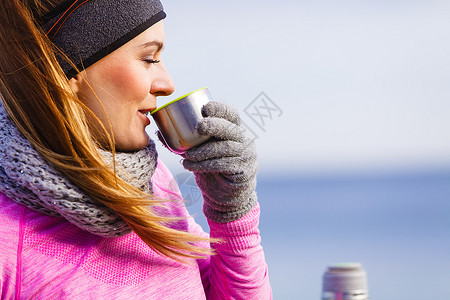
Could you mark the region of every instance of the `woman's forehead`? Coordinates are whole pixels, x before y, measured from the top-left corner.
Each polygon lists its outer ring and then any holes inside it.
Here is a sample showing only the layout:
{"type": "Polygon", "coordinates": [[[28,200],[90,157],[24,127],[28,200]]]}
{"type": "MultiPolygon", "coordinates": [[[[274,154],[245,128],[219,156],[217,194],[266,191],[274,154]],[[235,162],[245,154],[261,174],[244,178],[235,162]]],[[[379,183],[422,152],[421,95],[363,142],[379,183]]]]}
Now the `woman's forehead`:
{"type": "Polygon", "coordinates": [[[159,21],[131,40],[126,44],[124,46],[138,47],[142,49],[153,47],[158,48],[160,51],[164,45],[165,37],[164,26],[163,21],[159,21]]]}

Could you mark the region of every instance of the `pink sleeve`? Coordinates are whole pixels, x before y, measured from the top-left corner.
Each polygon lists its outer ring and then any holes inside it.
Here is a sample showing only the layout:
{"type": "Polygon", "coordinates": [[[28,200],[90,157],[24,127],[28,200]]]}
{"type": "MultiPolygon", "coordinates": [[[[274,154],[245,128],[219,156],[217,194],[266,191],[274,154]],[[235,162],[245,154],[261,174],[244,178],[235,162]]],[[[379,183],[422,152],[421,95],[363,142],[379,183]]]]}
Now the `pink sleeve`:
{"type": "MultiPolygon", "coordinates": [[[[260,212],[259,203],[245,216],[239,220],[228,223],[216,223],[208,220],[211,237],[221,239],[223,243],[211,245],[218,254],[198,261],[203,286],[208,299],[272,299],[272,293],[269,281],[267,263],[266,265],[263,249],[260,243],[261,239],[258,228],[260,212]]],[[[161,161],[158,161],[158,169],[153,180],[157,181],[157,185],[165,185],[176,198],[181,197],[181,193],[176,185],[170,172],[161,161]]],[[[209,236],[191,216],[188,220],[188,231],[202,236],[209,236]]]]}
{"type": "Polygon", "coordinates": [[[210,288],[207,294],[209,299],[272,299],[272,293],[269,281],[268,270],[264,254],[263,249],[260,243],[261,239],[258,228],[260,212],[259,203],[245,216],[239,220],[228,223],[216,223],[208,220],[210,228],[210,234],[212,238],[219,238],[225,242],[211,245],[218,253],[211,257],[209,274],[210,282],[210,288]]]}

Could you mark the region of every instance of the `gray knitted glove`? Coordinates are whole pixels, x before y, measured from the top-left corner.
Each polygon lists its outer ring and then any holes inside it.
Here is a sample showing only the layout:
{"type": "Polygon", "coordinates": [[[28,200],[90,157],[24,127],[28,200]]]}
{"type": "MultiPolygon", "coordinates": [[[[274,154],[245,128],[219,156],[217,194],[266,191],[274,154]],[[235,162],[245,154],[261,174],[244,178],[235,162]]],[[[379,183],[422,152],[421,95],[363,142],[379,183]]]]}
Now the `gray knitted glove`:
{"type": "Polygon", "coordinates": [[[205,118],[200,121],[196,128],[197,132],[202,135],[213,136],[212,140],[187,151],[184,156],[183,165],[188,170],[193,171],[197,184],[202,192],[204,200],[203,210],[206,217],[214,222],[221,223],[231,222],[242,217],[253,208],[257,200],[256,191],[256,183],[257,163],[255,146],[253,140],[246,136],[244,129],[240,127],[240,119],[237,112],[232,108],[222,103],[211,101],[202,108],[202,113],[205,118]]]}

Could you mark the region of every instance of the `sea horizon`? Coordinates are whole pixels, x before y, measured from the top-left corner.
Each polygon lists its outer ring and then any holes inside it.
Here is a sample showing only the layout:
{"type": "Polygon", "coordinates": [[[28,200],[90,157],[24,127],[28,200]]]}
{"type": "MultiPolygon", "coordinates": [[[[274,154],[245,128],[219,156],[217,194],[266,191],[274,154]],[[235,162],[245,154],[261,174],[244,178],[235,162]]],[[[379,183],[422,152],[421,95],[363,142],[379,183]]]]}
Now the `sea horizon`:
{"type": "MultiPolygon", "coordinates": [[[[257,191],[261,209],[260,227],[263,246],[269,268],[269,274],[275,299],[320,299],[322,275],[329,264],[343,262],[360,262],[368,273],[370,299],[397,300],[450,299],[450,261],[449,257],[450,247],[450,167],[413,171],[398,170],[387,172],[366,172],[339,174],[329,174],[307,176],[303,173],[269,176],[265,174],[259,176],[257,191]]],[[[208,231],[206,221],[201,213],[201,200],[187,207],[199,223],[208,231]]]]}

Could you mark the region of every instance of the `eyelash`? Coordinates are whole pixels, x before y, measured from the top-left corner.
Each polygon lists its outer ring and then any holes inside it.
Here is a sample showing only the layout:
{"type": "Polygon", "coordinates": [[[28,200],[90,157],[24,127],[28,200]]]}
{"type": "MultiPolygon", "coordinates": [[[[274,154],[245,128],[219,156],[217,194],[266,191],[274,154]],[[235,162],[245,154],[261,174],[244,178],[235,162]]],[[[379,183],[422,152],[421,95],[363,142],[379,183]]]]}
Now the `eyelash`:
{"type": "Polygon", "coordinates": [[[160,60],[146,59],[144,61],[149,64],[156,64],[160,62],[160,60]]]}

